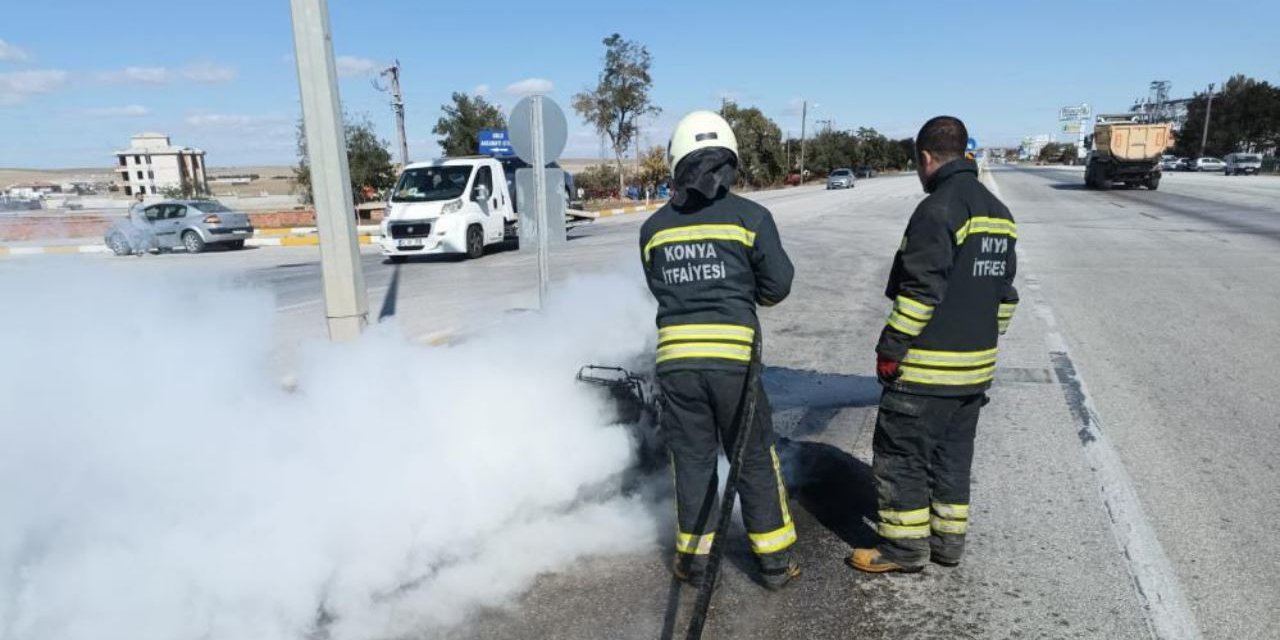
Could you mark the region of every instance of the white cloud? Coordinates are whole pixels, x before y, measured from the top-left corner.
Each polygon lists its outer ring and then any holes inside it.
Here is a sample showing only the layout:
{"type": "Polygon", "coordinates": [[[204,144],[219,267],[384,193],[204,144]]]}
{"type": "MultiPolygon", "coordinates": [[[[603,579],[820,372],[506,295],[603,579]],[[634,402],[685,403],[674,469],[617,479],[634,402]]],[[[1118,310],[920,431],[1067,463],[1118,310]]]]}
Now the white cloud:
{"type": "Polygon", "coordinates": [[[472,95],[483,97],[487,96],[490,92],[490,86],[486,84],[480,84],[475,87],[471,90],[472,95]]]}
{"type": "Polygon", "coordinates": [[[554,86],[551,81],[541,78],[528,78],[508,85],[504,90],[508,94],[518,96],[524,96],[534,94],[548,94],[552,92],[554,86]]]}
{"type": "Polygon", "coordinates": [[[144,67],[130,66],[121,70],[101,72],[97,74],[98,81],[116,84],[145,84],[158,85],[167,83],[170,78],[168,70],[163,67],[144,67]]]}
{"type": "Polygon", "coordinates": [[[15,45],[6,42],[0,38],[0,61],[17,62],[22,62],[27,60],[29,56],[25,50],[15,45]]]}
{"type": "Polygon", "coordinates": [[[378,67],[377,63],[371,59],[352,56],[337,56],[335,60],[338,75],[341,77],[351,77],[370,74],[378,67]]]}
{"type": "Polygon", "coordinates": [[[57,90],[66,84],[68,73],[61,70],[33,70],[5,73],[0,73],[0,105],[12,105],[25,101],[29,96],[47,93],[57,90]]]}
{"type": "Polygon", "coordinates": [[[145,107],[137,104],[124,106],[91,108],[84,110],[85,115],[93,117],[142,117],[147,115],[151,112],[145,107]]]}
{"type": "Polygon", "coordinates": [[[259,116],[235,114],[201,113],[187,116],[183,121],[188,125],[193,127],[243,130],[246,129],[266,127],[286,123],[286,119],[279,116],[259,116]]]}
{"type": "Polygon", "coordinates": [[[188,80],[195,82],[208,84],[230,82],[237,77],[236,68],[207,61],[198,61],[182,69],[182,76],[188,80]]]}

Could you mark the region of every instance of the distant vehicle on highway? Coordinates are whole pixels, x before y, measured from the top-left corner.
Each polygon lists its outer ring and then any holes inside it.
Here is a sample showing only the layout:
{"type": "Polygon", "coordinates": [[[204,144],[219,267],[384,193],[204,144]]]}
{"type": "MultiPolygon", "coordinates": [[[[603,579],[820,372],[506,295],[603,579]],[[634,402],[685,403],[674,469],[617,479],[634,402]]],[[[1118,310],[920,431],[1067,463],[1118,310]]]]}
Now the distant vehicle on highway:
{"type": "Polygon", "coordinates": [[[483,256],[486,246],[504,241],[509,226],[513,228],[517,221],[513,198],[501,162],[489,156],[468,156],[411,164],[405,167],[393,189],[382,225],[379,246],[384,257],[395,263],[404,262],[409,256],[432,254],[463,254],[473,259],[483,256]]]}
{"type": "Polygon", "coordinates": [[[1178,170],[1179,162],[1180,158],[1170,155],[1166,155],[1161,158],[1160,166],[1163,171],[1173,171],[1178,170]]]}
{"type": "Polygon", "coordinates": [[[1148,123],[1136,121],[1130,114],[1098,115],[1093,134],[1085,137],[1086,145],[1091,148],[1086,157],[1085,183],[1088,188],[1107,190],[1117,183],[1129,187],[1145,186],[1148,190],[1157,190],[1162,176],[1162,157],[1172,141],[1171,128],[1168,123],[1148,123]]]}
{"type": "Polygon", "coordinates": [[[839,168],[834,170],[829,174],[826,187],[828,190],[835,189],[839,189],[854,188],[856,180],[852,170],[847,168],[839,168]]]}
{"type": "Polygon", "coordinates": [[[104,238],[105,244],[117,255],[127,255],[152,250],[167,250],[183,248],[189,253],[200,253],[210,245],[238,249],[244,248],[246,240],[253,235],[254,230],[247,215],[230,209],[215,200],[166,200],[143,207],[140,212],[131,212],[129,219],[115,221],[108,229],[104,238]]]}
{"type": "Polygon", "coordinates": [[[1193,171],[1223,171],[1226,167],[1226,163],[1217,158],[1209,157],[1202,157],[1195,160],[1193,166],[1193,171]]]}
{"type": "Polygon", "coordinates": [[[1262,158],[1260,154],[1252,153],[1233,153],[1228,155],[1224,158],[1225,166],[1224,171],[1225,175],[1251,175],[1256,174],[1261,170],[1262,164],[1262,158]]]}

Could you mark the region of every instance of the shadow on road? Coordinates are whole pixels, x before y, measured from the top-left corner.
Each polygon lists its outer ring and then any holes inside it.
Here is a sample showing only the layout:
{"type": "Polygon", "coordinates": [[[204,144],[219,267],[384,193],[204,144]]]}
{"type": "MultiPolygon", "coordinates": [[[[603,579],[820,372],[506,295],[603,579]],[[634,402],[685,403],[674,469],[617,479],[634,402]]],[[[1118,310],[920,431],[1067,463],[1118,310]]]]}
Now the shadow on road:
{"type": "Polygon", "coordinates": [[[877,406],[881,392],[881,386],[873,376],[827,373],[778,367],[768,367],[764,373],[765,388],[774,412],[783,412],[794,410],[803,411],[797,422],[776,420],[780,433],[790,437],[801,437],[824,432],[842,409],[877,406]]]}
{"type": "Polygon", "coordinates": [[[792,497],[825,528],[853,547],[867,547],[877,542],[874,530],[865,524],[863,520],[875,521],[877,506],[873,476],[869,465],[834,446],[821,443],[780,439],[778,451],[792,497]]]}

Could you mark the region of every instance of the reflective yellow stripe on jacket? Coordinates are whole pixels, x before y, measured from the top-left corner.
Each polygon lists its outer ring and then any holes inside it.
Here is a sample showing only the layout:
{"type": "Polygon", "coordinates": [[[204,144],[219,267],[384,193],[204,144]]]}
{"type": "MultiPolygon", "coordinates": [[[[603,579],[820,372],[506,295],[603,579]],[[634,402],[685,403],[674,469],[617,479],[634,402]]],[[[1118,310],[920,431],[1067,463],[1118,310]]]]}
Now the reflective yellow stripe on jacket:
{"type": "Polygon", "coordinates": [[[702,358],[724,359],[742,362],[750,362],[755,329],[747,326],[723,324],[688,324],[660,327],[656,363],[679,359],[702,358]]]}
{"type": "Polygon", "coordinates": [[[1003,303],[999,305],[997,317],[999,333],[1002,335],[1006,333],[1017,306],[1016,302],[1012,303],[1003,303]]]}
{"type": "Polygon", "coordinates": [[[1017,239],[1016,225],[1013,220],[1000,218],[982,217],[971,217],[955,234],[955,240],[957,245],[963,244],[968,235],[981,233],[992,235],[1004,235],[1017,239]]]}
{"type": "Polygon", "coordinates": [[[915,337],[921,333],[932,317],[934,310],[934,306],[925,304],[904,296],[900,295],[896,297],[894,307],[887,321],[889,326],[910,336],[915,337]]]}
{"type": "Polygon", "coordinates": [[[666,244],[712,240],[721,240],[738,242],[748,247],[754,247],[757,234],[740,225],[726,224],[704,224],[702,225],[692,225],[662,230],[655,233],[643,249],[643,258],[648,263],[653,249],[666,244]]]}
{"type": "Polygon", "coordinates": [[[900,366],[901,376],[900,381],[920,384],[948,386],[966,386],[982,384],[991,381],[994,377],[997,349],[961,352],[917,349],[909,349],[900,366]]]}

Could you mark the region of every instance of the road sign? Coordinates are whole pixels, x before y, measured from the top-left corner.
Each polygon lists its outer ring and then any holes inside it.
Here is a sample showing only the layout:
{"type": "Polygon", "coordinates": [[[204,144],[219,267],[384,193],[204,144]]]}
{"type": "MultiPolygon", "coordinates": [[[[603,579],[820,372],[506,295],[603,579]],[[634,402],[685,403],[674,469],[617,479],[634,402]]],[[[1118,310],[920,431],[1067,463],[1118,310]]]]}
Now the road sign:
{"type": "Polygon", "coordinates": [[[516,155],[510,143],[510,139],[507,130],[503,129],[483,129],[479,131],[478,146],[478,153],[498,157],[508,157],[516,155]]]}
{"type": "Polygon", "coordinates": [[[970,137],[967,141],[966,150],[970,152],[976,151],[977,147],[977,142],[975,138],[970,137]]]}
{"type": "Polygon", "coordinates": [[[530,96],[523,99],[513,108],[509,120],[509,140],[517,156],[536,167],[534,156],[534,145],[531,114],[535,99],[542,104],[542,154],[546,164],[559,159],[567,141],[567,123],[564,113],[554,101],[544,96],[530,96]]]}

